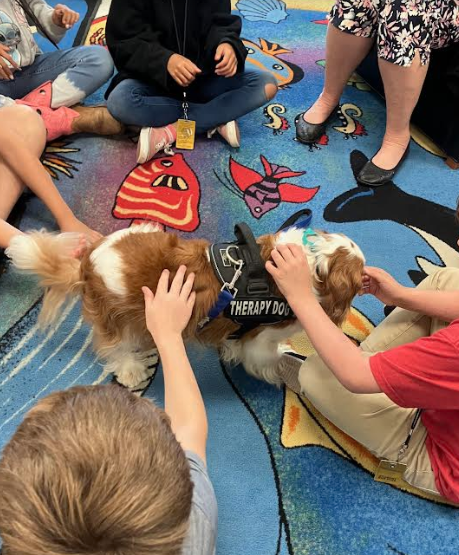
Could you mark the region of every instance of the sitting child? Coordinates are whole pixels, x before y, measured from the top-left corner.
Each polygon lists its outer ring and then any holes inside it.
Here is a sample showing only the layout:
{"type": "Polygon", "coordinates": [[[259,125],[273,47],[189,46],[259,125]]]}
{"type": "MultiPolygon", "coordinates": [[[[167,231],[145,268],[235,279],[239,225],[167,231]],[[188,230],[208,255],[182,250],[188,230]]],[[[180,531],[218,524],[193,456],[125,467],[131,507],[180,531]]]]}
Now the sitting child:
{"type": "Polygon", "coordinates": [[[109,86],[107,106],[113,117],[124,124],[143,128],[138,143],[138,163],[144,163],[161,150],[168,151],[177,139],[178,119],[185,118],[196,122],[196,133],[207,133],[210,137],[216,132],[233,147],[240,147],[239,129],[236,120],[268,102],[277,92],[277,81],[271,73],[259,71],[243,71],[247,51],[240,37],[241,19],[231,13],[231,0],[189,0],[185,1],[135,0],[127,3],[123,0],[112,0],[106,30],[107,45],[119,72],[109,86]],[[183,104],[185,92],[187,104],[183,104]]]}
{"type": "Polygon", "coordinates": [[[93,553],[99,555],[176,555],[180,554],[211,555],[215,553],[217,510],[215,496],[206,468],[207,419],[203,401],[186,353],[181,335],[188,322],[194,305],[193,274],[184,282],[186,268],[181,266],[170,286],[168,271],[163,272],[155,295],[144,287],[147,325],[161,354],[165,392],[165,411],[119,386],[74,387],[67,391],[54,393],[39,402],[28,414],[4,450],[0,465],[0,533],[7,555],[53,555],[93,553]]]}
{"type": "Polygon", "coordinates": [[[46,126],[49,140],[64,135],[70,135],[76,133],[94,133],[102,135],[110,135],[121,133],[123,128],[109,113],[104,106],[90,107],[82,106],[78,104],[97,90],[112,76],[114,67],[110,54],[101,46],[82,46],[66,49],[58,49],[57,44],[79,20],[79,14],[61,3],[52,8],[45,0],[0,0],[0,107],[16,102],[28,104],[41,114],[46,126]],[[42,52],[36,42],[31,25],[54,46],[51,52],[42,52]]]}
{"type": "Polygon", "coordinates": [[[365,267],[362,293],[370,293],[386,304],[398,307],[373,330],[359,348],[328,318],[314,295],[309,267],[301,248],[295,245],[280,245],[272,254],[273,262],[267,262],[267,268],[298,318],[317,353],[303,361],[284,353],[279,371],[282,378],[293,390],[306,396],[325,417],[380,459],[381,476],[393,483],[403,480],[414,487],[457,504],[459,500],[459,400],[458,347],[459,315],[459,268],[443,268],[429,276],[415,288],[404,287],[381,268],[365,267]],[[386,475],[387,468],[396,470],[386,475]]]}
{"type": "Polygon", "coordinates": [[[42,120],[36,112],[25,106],[12,105],[0,109],[0,249],[7,248],[12,237],[21,232],[6,221],[16,203],[24,190],[24,184],[44,202],[56,219],[61,231],[76,232],[84,234],[92,241],[97,239],[101,236],[78,220],[61,196],[49,175],[40,162],[40,157],[46,143],[46,131],[42,120]]]}

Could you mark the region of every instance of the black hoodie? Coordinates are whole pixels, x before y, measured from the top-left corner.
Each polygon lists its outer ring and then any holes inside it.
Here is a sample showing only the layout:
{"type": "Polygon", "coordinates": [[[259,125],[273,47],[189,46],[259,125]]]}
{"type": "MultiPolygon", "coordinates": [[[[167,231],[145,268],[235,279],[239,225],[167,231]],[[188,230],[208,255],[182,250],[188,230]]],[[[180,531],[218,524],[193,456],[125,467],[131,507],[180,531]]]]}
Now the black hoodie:
{"type": "Polygon", "coordinates": [[[202,70],[202,75],[214,73],[216,63],[214,59],[216,48],[222,43],[229,43],[234,47],[238,61],[238,72],[243,70],[246,56],[246,50],[240,38],[241,20],[238,16],[232,15],[230,0],[188,0],[188,16],[185,51],[183,53],[183,37],[185,6],[186,0],[112,0],[106,27],[106,35],[107,45],[119,72],[110,85],[106,97],[118,83],[127,78],[133,78],[154,86],[158,86],[165,91],[172,94],[180,94],[181,88],[167,72],[167,63],[173,53],[182,53],[202,70]],[[173,18],[172,1],[174,6],[180,45],[179,46],[173,18]]]}

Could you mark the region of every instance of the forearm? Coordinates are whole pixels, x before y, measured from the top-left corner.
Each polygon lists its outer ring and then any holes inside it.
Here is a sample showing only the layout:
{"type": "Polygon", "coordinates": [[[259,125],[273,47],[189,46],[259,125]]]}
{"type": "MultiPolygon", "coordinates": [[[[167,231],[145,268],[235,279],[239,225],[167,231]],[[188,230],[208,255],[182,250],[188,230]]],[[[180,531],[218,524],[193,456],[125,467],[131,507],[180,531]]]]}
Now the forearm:
{"type": "Polygon", "coordinates": [[[66,33],[66,29],[58,26],[54,24],[52,17],[54,9],[43,0],[29,0],[29,5],[32,11],[45,30],[56,43],[60,42],[66,33]]]}
{"type": "Polygon", "coordinates": [[[320,357],[342,385],[347,389],[356,393],[374,393],[381,392],[371,372],[368,357],[364,356],[361,350],[347,338],[345,334],[329,319],[315,297],[311,295],[306,302],[304,298],[297,302],[290,303],[299,320],[312,344],[320,357]]]}
{"type": "Polygon", "coordinates": [[[48,208],[56,219],[59,226],[67,219],[75,216],[63,199],[48,173],[46,171],[38,158],[32,154],[23,141],[16,133],[9,131],[0,134],[0,156],[4,161],[28,188],[36,194],[48,208]]]}
{"type": "Polygon", "coordinates": [[[415,288],[403,288],[399,297],[396,301],[396,305],[407,310],[420,313],[432,317],[449,322],[459,318],[459,291],[450,291],[426,290],[415,288]]]}
{"type": "Polygon", "coordinates": [[[208,427],[206,412],[201,393],[189,361],[182,338],[179,336],[175,338],[169,337],[167,341],[158,346],[163,369],[165,393],[165,410],[171,421],[171,426],[179,442],[185,450],[189,449],[195,452],[205,460],[205,449],[208,427]]]}

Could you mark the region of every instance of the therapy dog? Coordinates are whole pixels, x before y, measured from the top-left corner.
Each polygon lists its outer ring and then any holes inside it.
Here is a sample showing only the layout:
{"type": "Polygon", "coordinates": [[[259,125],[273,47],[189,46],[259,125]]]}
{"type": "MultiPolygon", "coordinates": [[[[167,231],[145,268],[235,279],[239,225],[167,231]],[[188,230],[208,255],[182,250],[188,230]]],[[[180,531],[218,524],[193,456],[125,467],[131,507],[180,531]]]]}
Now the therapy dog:
{"type": "Polygon", "coordinates": [[[167,268],[173,278],[180,265],[186,265],[187,271],[196,273],[194,284],[196,300],[191,320],[184,332],[184,339],[218,347],[224,361],[241,362],[249,373],[272,384],[280,384],[277,372],[280,344],[302,328],[264,267],[275,245],[293,243],[301,246],[311,268],[314,291],[324,310],[336,325],[342,325],[355,295],[360,291],[365,259],[359,247],[349,238],[341,234],[312,230],[295,224],[274,234],[261,236],[256,241],[246,224],[236,226],[236,242],[213,244],[203,239],[183,239],[172,233],[160,231],[152,224],[143,224],[118,231],[89,246],[80,260],[71,256],[76,239],[74,234],[54,234],[37,231],[14,237],[7,252],[16,268],[37,275],[45,292],[39,323],[44,326],[51,325],[69,296],[81,296],[83,316],[93,328],[94,351],[105,361],[105,369],[113,373],[121,384],[133,389],[149,377],[148,362],[145,353],[154,347],[145,323],[142,286],[147,286],[154,292],[162,271],[167,268]]]}

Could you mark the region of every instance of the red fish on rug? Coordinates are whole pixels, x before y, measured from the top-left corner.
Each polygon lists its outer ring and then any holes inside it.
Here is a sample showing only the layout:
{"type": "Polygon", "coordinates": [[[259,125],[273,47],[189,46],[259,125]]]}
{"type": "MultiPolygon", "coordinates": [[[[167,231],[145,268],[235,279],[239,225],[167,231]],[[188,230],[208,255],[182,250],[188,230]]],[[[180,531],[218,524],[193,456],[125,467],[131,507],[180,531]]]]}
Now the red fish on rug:
{"type": "Polygon", "coordinates": [[[253,217],[258,219],[278,206],[281,202],[304,203],[312,199],[321,187],[307,188],[289,183],[281,183],[281,180],[304,175],[305,171],[296,172],[287,167],[271,163],[262,155],[259,155],[265,171],[264,176],[252,169],[240,164],[230,157],[229,168],[233,183],[225,175],[227,183],[216,174],[221,183],[234,194],[244,200],[253,217]]]}
{"type": "Polygon", "coordinates": [[[134,223],[152,221],[177,230],[189,232],[196,230],[200,223],[199,211],[200,193],[200,186],[198,178],[181,153],[176,155],[159,157],[137,167],[131,171],[122,184],[117,194],[112,216],[121,219],[132,219],[134,223]]]}

